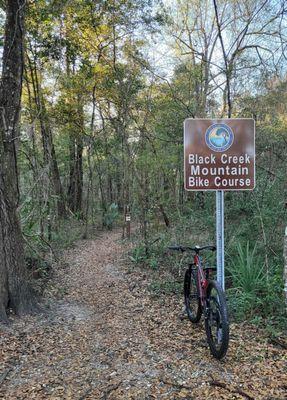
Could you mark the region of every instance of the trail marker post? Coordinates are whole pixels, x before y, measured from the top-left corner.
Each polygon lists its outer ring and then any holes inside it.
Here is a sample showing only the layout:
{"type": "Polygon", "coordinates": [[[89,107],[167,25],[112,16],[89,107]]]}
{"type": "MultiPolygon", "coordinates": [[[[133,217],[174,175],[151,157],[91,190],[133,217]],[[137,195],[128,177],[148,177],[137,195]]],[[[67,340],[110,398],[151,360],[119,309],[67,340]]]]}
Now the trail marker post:
{"type": "Polygon", "coordinates": [[[127,237],[128,239],[130,238],[131,230],[131,220],[130,207],[128,204],[125,208],[125,224],[127,237]]]}
{"type": "Polygon", "coordinates": [[[216,233],[217,255],[217,279],[224,291],[225,286],[224,269],[224,191],[253,190],[255,186],[255,123],[253,119],[186,119],[184,123],[184,175],[185,189],[189,191],[216,191],[216,233]]]}

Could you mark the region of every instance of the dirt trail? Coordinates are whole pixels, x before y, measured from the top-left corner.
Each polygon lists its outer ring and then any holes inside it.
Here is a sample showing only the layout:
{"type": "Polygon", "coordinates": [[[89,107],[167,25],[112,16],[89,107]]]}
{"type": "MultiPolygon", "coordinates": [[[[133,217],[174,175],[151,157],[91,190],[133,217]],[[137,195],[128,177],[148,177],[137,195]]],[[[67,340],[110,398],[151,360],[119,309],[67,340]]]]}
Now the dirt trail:
{"type": "Polygon", "coordinates": [[[0,398],[7,399],[133,399],[137,400],[154,399],[281,399],[285,399],[286,383],[286,355],[283,350],[268,344],[266,340],[260,338],[257,331],[248,327],[232,326],[229,354],[222,363],[212,359],[206,345],[203,326],[193,327],[186,319],[180,320],[182,305],[177,296],[151,297],[148,290],[149,280],[148,271],[130,270],[124,259],[125,249],[120,240],[120,235],[117,231],[103,234],[99,239],[79,242],[76,247],[65,252],[64,257],[65,267],[59,267],[54,278],[56,287],[64,292],[61,301],[50,296],[50,311],[45,315],[16,319],[10,327],[1,327],[0,346],[0,398]]]}

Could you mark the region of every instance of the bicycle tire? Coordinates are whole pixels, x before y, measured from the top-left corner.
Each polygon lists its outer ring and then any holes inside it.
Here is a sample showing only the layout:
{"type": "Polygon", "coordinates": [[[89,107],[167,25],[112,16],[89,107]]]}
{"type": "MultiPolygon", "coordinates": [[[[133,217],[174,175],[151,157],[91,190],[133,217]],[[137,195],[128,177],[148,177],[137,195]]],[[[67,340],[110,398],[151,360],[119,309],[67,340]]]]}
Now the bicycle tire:
{"type": "Polygon", "coordinates": [[[188,269],[185,274],[184,283],[184,296],[185,306],[188,318],[193,323],[197,323],[200,321],[202,313],[202,308],[199,295],[198,280],[196,272],[188,269]]]}
{"type": "Polygon", "coordinates": [[[229,325],[227,307],[225,295],[221,287],[218,282],[214,281],[210,281],[207,288],[206,301],[207,309],[207,313],[205,317],[205,326],[208,344],[211,352],[214,357],[218,359],[222,359],[226,354],[228,348],[229,340],[229,325]]]}

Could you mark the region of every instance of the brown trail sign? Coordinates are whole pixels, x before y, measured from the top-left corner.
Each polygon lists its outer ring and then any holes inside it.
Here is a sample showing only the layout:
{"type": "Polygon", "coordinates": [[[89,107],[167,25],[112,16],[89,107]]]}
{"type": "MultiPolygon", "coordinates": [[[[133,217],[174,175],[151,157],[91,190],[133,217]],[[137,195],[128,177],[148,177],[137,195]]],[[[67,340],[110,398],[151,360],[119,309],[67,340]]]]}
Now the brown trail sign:
{"type": "Polygon", "coordinates": [[[186,119],[184,123],[184,152],[185,190],[252,190],[255,186],[255,125],[253,119],[186,119]]]}
{"type": "Polygon", "coordinates": [[[224,190],[252,190],[255,186],[255,124],[253,119],[186,119],[184,122],[184,173],[185,189],[199,191],[216,190],[216,233],[217,255],[217,279],[224,291],[224,190]]]}

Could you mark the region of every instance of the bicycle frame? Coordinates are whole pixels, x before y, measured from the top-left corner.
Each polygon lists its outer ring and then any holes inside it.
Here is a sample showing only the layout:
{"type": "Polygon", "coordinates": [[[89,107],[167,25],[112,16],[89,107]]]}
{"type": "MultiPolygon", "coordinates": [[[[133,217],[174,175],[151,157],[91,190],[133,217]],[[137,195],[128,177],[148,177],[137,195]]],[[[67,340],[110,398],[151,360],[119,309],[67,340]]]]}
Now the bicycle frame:
{"type": "Polygon", "coordinates": [[[206,292],[208,284],[208,270],[204,271],[202,267],[202,261],[201,257],[197,254],[195,254],[193,258],[193,262],[194,263],[190,264],[190,268],[195,267],[195,269],[197,274],[199,287],[198,287],[201,304],[204,309],[206,308],[206,292]]]}
{"type": "Polygon", "coordinates": [[[211,271],[216,271],[216,267],[210,265],[204,262],[206,260],[199,255],[200,251],[208,249],[215,251],[215,246],[208,245],[201,247],[197,246],[193,247],[175,246],[168,247],[172,250],[177,250],[182,252],[187,251],[193,251],[192,259],[187,263],[187,269],[184,276],[184,298],[187,315],[189,320],[193,323],[198,323],[203,315],[204,319],[205,329],[209,346],[211,353],[215,358],[220,359],[224,357],[228,349],[229,337],[229,326],[226,300],[221,286],[210,275],[211,271]]]}

